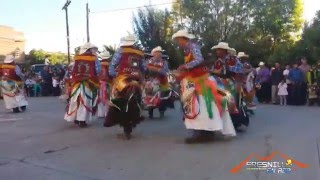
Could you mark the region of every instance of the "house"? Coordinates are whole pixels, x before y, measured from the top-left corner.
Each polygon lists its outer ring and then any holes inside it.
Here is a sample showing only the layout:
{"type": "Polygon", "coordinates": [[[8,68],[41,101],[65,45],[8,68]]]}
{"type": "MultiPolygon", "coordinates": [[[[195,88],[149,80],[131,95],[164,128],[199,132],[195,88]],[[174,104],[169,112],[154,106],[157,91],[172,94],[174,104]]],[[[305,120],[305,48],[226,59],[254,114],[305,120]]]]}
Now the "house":
{"type": "Polygon", "coordinates": [[[18,63],[24,63],[25,59],[25,51],[24,53],[25,47],[25,38],[23,33],[15,30],[14,28],[7,26],[0,25],[0,63],[2,63],[6,55],[11,54],[15,56],[17,64],[18,63]]]}

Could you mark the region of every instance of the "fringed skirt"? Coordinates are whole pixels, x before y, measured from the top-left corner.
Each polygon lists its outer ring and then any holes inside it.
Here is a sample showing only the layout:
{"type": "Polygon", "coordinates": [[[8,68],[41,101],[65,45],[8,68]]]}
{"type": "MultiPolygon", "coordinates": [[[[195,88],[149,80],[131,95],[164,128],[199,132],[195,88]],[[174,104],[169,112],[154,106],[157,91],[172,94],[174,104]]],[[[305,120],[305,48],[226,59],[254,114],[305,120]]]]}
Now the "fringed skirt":
{"type": "Polygon", "coordinates": [[[98,104],[97,115],[99,117],[105,117],[108,111],[108,105],[110,90],[110,84],[105,81],[100,81],[99,96],[98,104]]]}
{"type": "Polygon", "coordinates": [[[106,127],[111,127],[117,125],[124,127],[134,127],[143,120],[142,114],[141,116],[142,110],[141,104],[142,94],[141,86],[139,82],[140,81],[132,80],[129,76],[123,75],[117,77],[114,81],[115,82],[112,87],[109,110],[108,110],[104,125],[106,127]]]}
{"type": "Polygon", "coordinates": [[[69,102],[66,109],[66,113],[64,119],[67,121],[71,122],[75,120],[82,121],[91,121],[94,114],[95,114],[97,106],[98,98],[98,88],[99,86],[93,82],[87,81],[81,81],[83,82],[73,84],[69,102]]]}
{"type": "Polygon", "coordinates": [[[1,83],[1,89],[5,105],[5,106],[7,109],[11,109],[28,105],[28,103],[26,99],[26,96],[23,85],[23,82],[21,82],[10,80],[2,80],[1,83]]]}
{"type": "Polygon", "coordinates": [[[219,92],[218,87],[216,81],[214,77],[210,76],[211,77],[207,77],[196,79],[192,79],[184,78],[181,82],[181,100],[183,105],[184,117],[184,122],[187,129],[197,130],[214,131],[221,131],[225,135],[231,136],[235,136],[236,134],[228,109],[228,97],[224,94],[219,92]]]}

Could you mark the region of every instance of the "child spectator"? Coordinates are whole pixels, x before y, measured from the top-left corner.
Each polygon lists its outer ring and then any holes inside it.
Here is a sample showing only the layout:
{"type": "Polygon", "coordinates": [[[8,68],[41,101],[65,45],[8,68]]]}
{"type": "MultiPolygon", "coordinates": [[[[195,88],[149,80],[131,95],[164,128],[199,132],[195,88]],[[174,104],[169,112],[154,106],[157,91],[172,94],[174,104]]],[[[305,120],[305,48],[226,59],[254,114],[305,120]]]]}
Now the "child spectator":
{"type": "Polygon", "coordinates": [[[41,79],[38,75],[34,75],[33,81],[34,79],[35,83],[33,86],[34,96],[37,97],[42,93],[42,90],[41,85],[40,85],[42,80],[41,79]]]}
{"type": "Polygon", "coordinates": [[[59,76],[58,76],[55,74],[52,79],[53,92],[53,96],[60,96],[61,89],[60,88],[59,76]]]}
{"type": "Polygon", "coordinates": [[[34,85],[35,84],[37,83],[30,77],[32,76],[28,76],[28,77],[25,82],[26,88],[26,92],[28,97],[30,97],[34,95],[33,91],[34,85]]]}
{"type": "Polygon", "coordinates": [[[288,93],[287,89],[287,85],[285,81],[285,79],[284,79],[279,83],[278,88],[278,94],[280,98],[280,105],[287,105],[287,97],[288,93]]]}

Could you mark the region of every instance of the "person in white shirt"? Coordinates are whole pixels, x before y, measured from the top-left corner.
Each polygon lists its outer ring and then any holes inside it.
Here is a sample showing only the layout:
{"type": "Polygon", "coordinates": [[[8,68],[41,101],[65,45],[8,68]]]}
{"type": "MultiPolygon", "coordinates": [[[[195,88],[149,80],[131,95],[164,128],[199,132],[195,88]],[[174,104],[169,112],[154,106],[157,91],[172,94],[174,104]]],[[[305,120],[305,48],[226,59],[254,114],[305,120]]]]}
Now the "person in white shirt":
{"type": "Polygon", "coordinates": [[[287,98],[286,100],[288,93],[287,89],[287,85],[285,81],[286,80],[283,80],[279,83],[278,88],[278,94],[280,98],[280,105],[287,105],[287,98]]]}
{"type": "Polygon", "coordinates": [[[54,96],[60,96],[60,84],[59,77],[58,76],[54,76],[52,79],[53,93],[54,96]]]}
{"type": "Polygon", "coordinates": [[[289,81],[288,77],[290,70],[290,65],[286,65],[286,68],[283,72],[283,74],[286,80],[286,84],[291,84],[290,79],[289,81]]]}
{"type": "Polygon", "coordinates": [[[33,93],[32,94],[34,84],[37,83],[30,77],[28,77],[25,82],[26,88],[26,92],[28,97],[31,97],[33,93]]]}

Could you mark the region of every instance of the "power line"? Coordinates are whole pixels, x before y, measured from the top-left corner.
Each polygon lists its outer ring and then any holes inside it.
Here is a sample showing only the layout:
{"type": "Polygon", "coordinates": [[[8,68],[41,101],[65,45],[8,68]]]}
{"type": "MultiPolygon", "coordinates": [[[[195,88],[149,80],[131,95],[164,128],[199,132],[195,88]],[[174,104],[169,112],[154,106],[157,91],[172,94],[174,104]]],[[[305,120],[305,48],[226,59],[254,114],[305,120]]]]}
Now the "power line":
{"type": "Polygon", "coordinates": [[[126,8],[119,9],[109,10],[100,11],[92,12],[90,13],[107,13],[112,12],[123,11],[128,10],[137,9],[145,7],[151,7],[165,5],[179,3],[178,1],[176,2],[172,2],[162,3],[150,5],[141,6],[126,8]]]}

